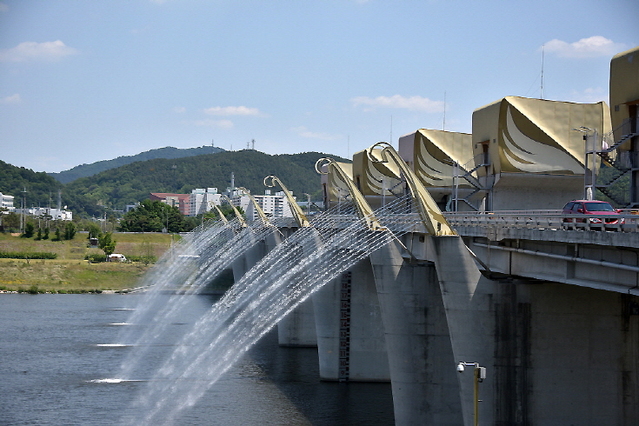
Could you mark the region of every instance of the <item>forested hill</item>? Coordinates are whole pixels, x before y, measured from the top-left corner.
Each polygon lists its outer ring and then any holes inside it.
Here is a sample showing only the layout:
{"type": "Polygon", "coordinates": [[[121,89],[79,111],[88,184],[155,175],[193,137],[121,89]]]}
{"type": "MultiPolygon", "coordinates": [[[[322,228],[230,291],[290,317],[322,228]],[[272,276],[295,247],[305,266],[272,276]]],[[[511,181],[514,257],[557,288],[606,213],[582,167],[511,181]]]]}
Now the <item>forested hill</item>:
{"type": "MultiPolygon", "coordinates": [[[[235,186],[248,188],[253,194],[263,194],[265,189],[263,181],[266,176],[275,175],[292,191],[299,196],[305,193],[311,194],[316,200],[321,192],[320,177],[316,172],[314,166],[317,160],[328,155],[316,152],[297,154],[270,155],[254,150],[227,151],[214,154],[175,159],[157,159],[129,164],[115,169],[107,170],[96,175],[75,180],[64,187],[67,193],[83,194],[99,204],[115,209],[123,209],[126,205],[147,199],[151,192],[181,193],[188,194],[192,189],[214,187],[223,192],[230,184],[231,173],[235,173],[235,186]]],[[[334,158],[341,161],[349,161],[339,158],[334,158]]]]}
{"type": "Polygon", "coordinates": [[[14,207],[20,209],[23,199],[27,207],[49,207],[56,208],[58,203],[58,194],[60,194],[62,207],[67,206],[75,214],[93,216],[100,216],[104,210],[80,192],[69,192],[66,186],[44,172],[37,172],[23,167],[19,167],[0,161],[0,193],[14,196],[14,207]]]}
{"type": "Polygon", "coordinates": [[[68,183],[82,177],[88,177],[107,170],[119,167],[136,162],[161,158],[168,159],[172,159],[223,152],[223,149],[211,146],[203,146],[194,148],[180,149],[173,147],[167,147],[149,150],[132,156],[121,156],[111,160],[104,160],[89,164],[83,164],[68,170],[57,173],[47,173],[60,182],[64,183],[68,183]]]}

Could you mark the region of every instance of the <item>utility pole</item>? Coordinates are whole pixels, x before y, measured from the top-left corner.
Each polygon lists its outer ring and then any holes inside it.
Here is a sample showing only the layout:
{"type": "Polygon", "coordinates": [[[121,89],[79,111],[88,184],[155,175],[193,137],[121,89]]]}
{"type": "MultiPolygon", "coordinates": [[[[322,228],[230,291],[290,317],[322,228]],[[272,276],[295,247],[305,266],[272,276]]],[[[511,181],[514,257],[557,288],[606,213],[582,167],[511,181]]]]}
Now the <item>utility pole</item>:
{"type": "Polygon", "coordinates": [[[20,230],[23,234],[26,223],[25,209],[26,207],[26,196],[27,190],[26,192],[26,187],[23,187],[22,195],[23,193],[22,202],[22,207],[21,211],[22,213],[21,217],[20,230]]]}

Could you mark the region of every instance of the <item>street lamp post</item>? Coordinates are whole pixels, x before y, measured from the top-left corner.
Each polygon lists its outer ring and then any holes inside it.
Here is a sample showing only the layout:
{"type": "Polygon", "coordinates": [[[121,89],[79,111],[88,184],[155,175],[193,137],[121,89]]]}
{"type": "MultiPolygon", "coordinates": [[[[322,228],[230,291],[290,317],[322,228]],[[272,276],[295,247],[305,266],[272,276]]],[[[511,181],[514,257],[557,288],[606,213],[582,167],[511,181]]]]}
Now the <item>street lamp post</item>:
{"type": "Polygon", "coordinates": [[[486,368],[481,366],[476,362],[468,362],[460,361],[457,366],[457,371],[462,374],[465,370],[465,367],[470,366],[474,367],[474,389],[473,387],[474,395],[474,399],[473,403],[474,411],[474,426],[478,426],[479,424],[478,418],[479,412],[479,383],[483,381],[486,377],[486,368]]]}
{"type": "Polygon", "coordinates": [[[592,200],[595,198],[596,178],[595,156],[597,151],[598,135],[596,130],[583,126],[582,126],[573,130],[583,133],[584,149],[584,199],[588,200],[592,200]]]}

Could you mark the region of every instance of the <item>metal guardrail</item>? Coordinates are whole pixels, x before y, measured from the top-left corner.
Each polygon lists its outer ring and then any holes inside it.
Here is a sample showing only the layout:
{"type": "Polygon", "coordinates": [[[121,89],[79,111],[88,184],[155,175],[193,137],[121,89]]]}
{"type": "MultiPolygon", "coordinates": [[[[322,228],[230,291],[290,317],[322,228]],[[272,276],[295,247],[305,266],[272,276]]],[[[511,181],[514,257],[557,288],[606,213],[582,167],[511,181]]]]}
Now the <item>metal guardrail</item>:
{"type": "Polygon", "coordinates": [[[565,215],[559,210],[530,210],[522,211],[510,210],[508,211],[474,212],[447,212],[443,214],[453,228],[461,226],[480,227],[497,227],[544,230],[578,230],[601,231],[639,232],[639,210],[621,210],[622,223],[594,223],[587,218],[598,217],[594,215],[565,215]]]}

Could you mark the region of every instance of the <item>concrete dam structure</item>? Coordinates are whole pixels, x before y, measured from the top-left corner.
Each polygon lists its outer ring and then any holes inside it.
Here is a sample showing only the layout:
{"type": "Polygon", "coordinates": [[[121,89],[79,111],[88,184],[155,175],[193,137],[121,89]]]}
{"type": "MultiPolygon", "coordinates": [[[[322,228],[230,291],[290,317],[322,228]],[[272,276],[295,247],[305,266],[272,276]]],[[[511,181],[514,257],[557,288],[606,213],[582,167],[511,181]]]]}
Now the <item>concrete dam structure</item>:
{"type": "MultiPolygon", "coordinates": [[[[409,170],[404,168],[406,191],[412,194],[413,208],[406,216],[415,223],[415,229],[376,251],[312,295],[314,322],[280,323],[288,335],[316,329],[321,379],[341,381],[391,381],[393,392],[396,424],[474,424],[476,417],[483,424],[633,424],[639,413],[639,360],[636,355],[639,348],[638,269],[627,275],[624,288],[597,289],[592,283],[563,280],[550,281],[540,275],[510,272],[504,264],[522,262],[545,262],[543,257],[524,260],[511,256],[505,260],[489,253],[491,244],[503,246],[506,239],[491,241],[487,226],[481,241],[479,236],[461,236],[450,226],[434,201],[419,199],[429,194],[409,170]],[[458,373],[459,364],[471,366],[468,373],[458,373]]],[[[351,175],[335,163],[329,163],[325,180],[328,190],[338,193],[349,188],[342,183],[351,175]]],[[[379,161],[391,163],[392,147],[378,144],[367,151],[369,165],[379,161]]],[[[570,242],[570,234],[585,234],[581,231],[564,231],[560,228],[548,231],[569,238],[560,244],[566,250],[579,244],[570,242]]],[[[565,271],[576,261],[567,260],[552,267],[565,271]]],[[[378,232],[393,232],[381,222],[378,232]]],[[[539,264],[539,269],[549,272],[548,262],[539,264]]],[[[395,166],[399,166],[399,156],[394,153],[395,166]]],[[[626,248],[637,253],[638,246],[626,248]]],[[[539,241],[541,247],[549,242],[539,241]]]]}
{"type": "MultiPolygon", "coordinates": [[[[624,65],[610,67],[630,80],[611,82],[611,99],[622,99],[627,116],[613,130],[610,111],[605,103],[586,104],[508,97],[474,111],[472,135],[424,129],[400,138],[398,151],[382,142],[354,155],[352,164],[328,160],[318,165],[327,207],[350,201],[376,232],[393,232],[393,226],[375,218],[374,210],[401,196],[409,196],[412,204],[403,218],[414,226],[348,269],[313,294],[308,302],[279,325],[282,345],[318,345],[321,379],[339,381],[391,381],[397,425],[523,424],[635,425],[639,416],[639,236],[633,210],[614,232],[591,230],[587,223],[580,229],[565,229],[559,209],[570,199],[591,199],[597,187],[595,177],[601,167],[635,150],[639,73],[626,69],[638,52],[637,48],[613,58],[624,65]],[[631,91],[631,99],[620,95],[631,91]]],[[[292,223],[285,233],[304,225],[292,223]]]]}
{"type": "MultiPolygon", "coordinates": [[[[260,213],[254,224],[247,224],[238,211],[231,225],[217,224],[191,238],[174,261],[164,287],[177,283],[190,293],[206,285],[224,268],[232,267],[236,282],[187,335],[151,383],[148,394],[142,397],[146,424],[170,418],[202,395],[252,344],[277,323],[280,346],[317,347],[320,380],[340,382],[391,382],[396,425],[526,425],[530,424],[635,425],[639,416],[639,213],[631,207],[619,212],[616,220],[605,225],[595,217],[563,214],[561,207],[572,199],[589,199],[608,190],[595,178],[604,166],[632,176],[637,172],[639,80],[639,47],[612,58],[611,80],[619,74],[624,81],[611,83],[611,101],[626,116],[612,115],[605,103],[587,104],[507,97],[474,111],[472,135],[425,129],[400,137],[398,149],[383,141],[355,154],[349,164],[326,158],[317,162],[326,210],[314,217],[305,216],[282,181],[273,175],[265,178],[265,186],[280,186],[289,200],[294,218],[275,221],[260,213]],[[172,382],[162,372],[190,380],[172,382]]],[[[163,305],[162,310],[172,314],[177,310],[163,305]]]]}

